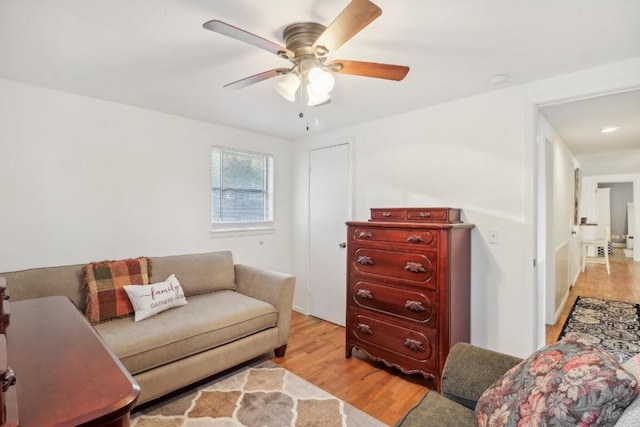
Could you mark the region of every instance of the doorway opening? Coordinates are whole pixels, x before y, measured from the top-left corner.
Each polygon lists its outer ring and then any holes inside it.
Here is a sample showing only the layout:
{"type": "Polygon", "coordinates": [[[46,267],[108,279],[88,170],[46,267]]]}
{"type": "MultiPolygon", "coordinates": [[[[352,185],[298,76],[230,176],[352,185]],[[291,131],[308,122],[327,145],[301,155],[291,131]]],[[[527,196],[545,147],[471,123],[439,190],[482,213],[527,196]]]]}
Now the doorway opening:
{"type": "MultiPolygon", "coordinates": [[[[580,251],[570,251],[568,257],[558,257],[558,245],[549,241],[562,233],[562,239],[579,245],[580,229],[579,219],[583,217],[595,218],[595,190],[599,184],[624,183],[630,185],[632,197],[631,203],[635,205],[640,198],[640,151],[637,146],[640,136],[636,136],[635,145],[625,146],[623,140],[617,149],[598,140],[599,132],[590,141],[597,143],[579,148],[565,141],[575,137],[576,130],[570,127],[573,122],[582,121],[599,130],[599,116],[604,121],[608,116],[603,113],[627,104],[619,100],[635,100],[630,109],[640,108],[640,90],[635,88],[606,94],[599,94],[554,102],[537,104],[536,136],[537,210],[535,224],[538,267],[536,273],[538,313],[538,346],[543,345],[544,325],[558,319],[561,310],[567,303],[568,291],[562,300],[562,305],[549,308],[549,301],[559,301],[548,293],[557,291],[557,271],[569,271],[570,290],[580,275],[580,251]],[[560,161],[573,161],[576,169],[580,171],[579,187],[576,191],[579,215],[569,222],[566,217],[559,218],[560,226],[554,224],[555,213],[550,214],[553,204],[558,198],[554,196],[558,189],[568,188],[571,175],[557,168],[558,160],[548,156],[545,146],[549,140],[558,141],[558,146],[564,146],[560,161]],[[598,104],[602,107],[598,117],[598,104]],[[548,183],[548,176],[554,181],[548,183]],[[549,269],[556,271],[551,275],[549,269]],[[581,111],[585,112],[584,116],[580,116],[581,111]],[[549,173],[548,168],[552,168],[553,172],[549,173]]],[[[630,224],[638,224],[640,220],[637,209],[632,209],[630,224]]],[[[640,261],[640,250],[632,243],[631,253],[636,262],[640,261]]],[[[622,243],[624,232],[611,233],[619,237],[618,244],[622,243]]],[[[637,116],[636,111],[630,111],[631,115],[637,116]]]]}

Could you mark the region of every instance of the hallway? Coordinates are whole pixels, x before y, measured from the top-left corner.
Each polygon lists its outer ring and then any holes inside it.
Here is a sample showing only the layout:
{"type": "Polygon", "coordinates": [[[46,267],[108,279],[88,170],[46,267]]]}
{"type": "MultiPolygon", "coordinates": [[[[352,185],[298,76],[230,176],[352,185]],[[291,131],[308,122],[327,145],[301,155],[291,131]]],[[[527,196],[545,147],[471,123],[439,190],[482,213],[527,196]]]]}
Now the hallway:
{"type": "Polygon", "coordinates": [[[640,262],[634,262],[629,258],[625,258],[617,252],[610,259],[611,275],[607,275],[605,265],[587,264],[584,273],[580,274],[576,283],[571,289],[560,316],[555,325],[546,325],[546,344],[555,342],[560,333],[571,308],[578,296],[583,296],[629,302],[640,303],[640,262]]]}

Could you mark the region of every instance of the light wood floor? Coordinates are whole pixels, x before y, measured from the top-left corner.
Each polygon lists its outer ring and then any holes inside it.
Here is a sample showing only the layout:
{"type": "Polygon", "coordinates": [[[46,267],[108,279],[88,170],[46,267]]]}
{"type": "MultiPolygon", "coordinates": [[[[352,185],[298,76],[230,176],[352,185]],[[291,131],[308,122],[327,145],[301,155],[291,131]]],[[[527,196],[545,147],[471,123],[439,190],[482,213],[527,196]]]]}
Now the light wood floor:
{"type": "Polygon", "coordinates": [[[568,316],[570,310],[578,296],[583,296],[629,302],[640,303],[640,262],[634,262],[630,259],[619,256],[616,251],[616,256],[610,258],[611,275],[607,274],[605,265],[587,264],[584,273],[581,273],[575,285],[571,289],[561,314],[555,325],[546,325],[546,343],[550,344],[556,341],[568,316]]]}
{"type": "Polygon", "coordinates": [[[292,325],[285,357],[271,359],[276,363],[353,406],[389,425],[393,425],[397,421],[424,396],[429,387],[436,388],[431,380],[425,380],[421,375],[404,375],[398,370],[387,368],[382,364],[367,360],[361,352],[355,350],[351,358],[345,358],[345,329],[334,324],[309,316],[294,312],[292,316],[292,325]]]}
{"type": "MultiPolygon", "coordinates": [[[[273,358],[274,362],[357,408],[391,426],[422,398],[429,388],[435,388],[433,382],[418,375],[403,375],[397,370],[388,368],[381,364],[367,360],[362,353],[355,351],[350,359],[345,358],[345,332],[344,328],[313,317],[294,312],[292,316],[292,324],[288,347],[284,358],[273,358]]],[[[640,303],[640,264],[620,257],[611,260],[611,275],[607,275],[605,267],[601,265],[588,264],[571,291],[558,322],[554,325],[546,327],[546,339],[548,343],[555,342],[570,310],[578,295],[640,303]]]]}

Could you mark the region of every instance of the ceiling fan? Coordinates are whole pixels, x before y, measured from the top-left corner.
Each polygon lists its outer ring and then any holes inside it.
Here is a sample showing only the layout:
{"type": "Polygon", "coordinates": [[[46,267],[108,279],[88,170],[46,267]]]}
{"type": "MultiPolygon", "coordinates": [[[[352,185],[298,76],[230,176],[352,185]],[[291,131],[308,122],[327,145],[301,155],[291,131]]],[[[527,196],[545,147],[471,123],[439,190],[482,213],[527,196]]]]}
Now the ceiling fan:
{"type": "Polygon", "coordinates": [[[334,73],[354,75],[400,81],[408,74],[409,67],[405,66],[348,60],[328,60],[328,56],[382,14],[381,9],[369,0],[352,0],[328,27],[313,22],[294,23],[286,27],[283,32],[285,47],[226,23],[218,20],[212,20],[203,24],[204,28],[261,48],[291,62],[291,68],[278,68],[256,74],[223,86],[239,89],[278,76],[285,76],[276,85],[276,90],[286,99],[293,102],[299,87],[306,87],[307,104],[311,106],[325,105],[330,102],[329,94],[334,84],[334,73]]]}

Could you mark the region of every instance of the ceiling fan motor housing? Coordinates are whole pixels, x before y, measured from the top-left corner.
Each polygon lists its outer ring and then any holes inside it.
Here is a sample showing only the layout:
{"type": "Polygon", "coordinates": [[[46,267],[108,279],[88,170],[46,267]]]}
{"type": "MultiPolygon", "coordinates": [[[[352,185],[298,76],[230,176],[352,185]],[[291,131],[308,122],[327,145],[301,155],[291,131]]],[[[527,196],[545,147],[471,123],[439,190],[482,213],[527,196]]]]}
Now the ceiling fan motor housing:
{"type": "Polygon", "coordinates": [[[325,26],[317,23],[309,22],[304,22],[302,23],[295,23],[286,27],[283,32],[283,38],[286,48],[294,52],[296,58],[305,55],[315,55],[312,49],[312,47],[315,42],[325,30],[325,26]]]}

